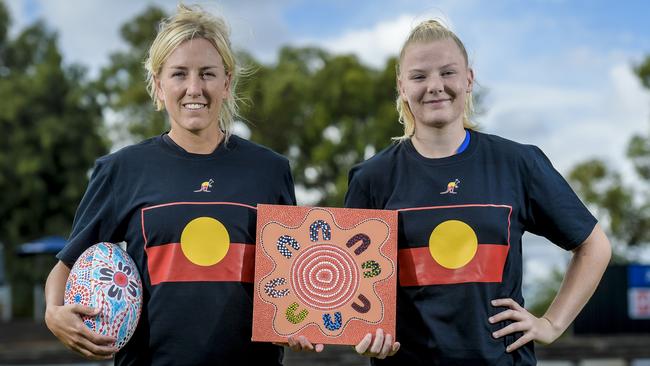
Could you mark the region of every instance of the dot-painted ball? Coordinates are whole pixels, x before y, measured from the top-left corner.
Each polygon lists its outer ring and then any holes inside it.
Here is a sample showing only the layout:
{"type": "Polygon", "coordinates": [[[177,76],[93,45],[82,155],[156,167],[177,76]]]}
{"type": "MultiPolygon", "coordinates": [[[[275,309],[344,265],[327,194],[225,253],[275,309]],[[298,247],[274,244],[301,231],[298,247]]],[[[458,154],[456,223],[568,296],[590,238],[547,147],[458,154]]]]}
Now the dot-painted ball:
{"type": "Polygon", "coordinates": [[[117,245],[106,242],[102,242],[89,247],[77,260],[71,270],[66,284],[64,304],[79,304],[101,309],[99,315],[83,318],[84,323],[92,330],[100,334],[116,337],[115,347],[122,348],[132,336],[136,328],[142,308],[142,284],[136,265],[127,253],[117,245]]]}

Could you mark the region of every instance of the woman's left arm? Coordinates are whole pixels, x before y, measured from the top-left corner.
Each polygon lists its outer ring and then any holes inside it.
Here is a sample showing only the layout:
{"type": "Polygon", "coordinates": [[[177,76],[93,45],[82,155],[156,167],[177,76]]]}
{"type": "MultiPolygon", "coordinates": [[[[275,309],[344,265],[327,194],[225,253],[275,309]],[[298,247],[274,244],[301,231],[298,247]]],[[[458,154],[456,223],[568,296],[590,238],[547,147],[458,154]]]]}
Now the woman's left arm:
{"type": "Polygon", "coordinates": [[[611,256],[611,249],[609,241],[601,227],[597,224],[588,237],[580,246],[573,250],[573,255],[560,288],[555,298],[543,316],[538,318],[530,313],[516,302],[509,298],[492,300],[492,305],[496,307],[507,307],[508,309],[489,318],[489,322],[494,324],[506,320],[513,321],[509,325],[493,333],[494,338],[499,338],[517,332],[523,332],[522,336],[506,348],[507,353],[513,351],[533,340],[546,344],[553,342],[564,332],[573,321],[595,291],[608,264],[611,256]]]}

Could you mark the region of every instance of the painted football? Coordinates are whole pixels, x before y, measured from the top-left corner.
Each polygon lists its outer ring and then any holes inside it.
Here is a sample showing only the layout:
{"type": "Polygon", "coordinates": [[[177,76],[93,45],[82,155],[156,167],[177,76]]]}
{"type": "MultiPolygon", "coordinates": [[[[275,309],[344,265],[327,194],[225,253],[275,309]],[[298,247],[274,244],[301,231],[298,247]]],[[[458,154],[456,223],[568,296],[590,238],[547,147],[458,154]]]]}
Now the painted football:
{"type": "Polygon", "coordinates": [[[136,328],[142,308],[142,285],[140,277],[134,262],[124,250],[117,245],[105,241],[94,245],[85,250],[75,263],[70,272],[66,285],[64,303],[81,305],[102,308],[98,315],[90,317],[83,317],[84,323],[92,330],[100,334],[116,337],[115,347],[122,348],[132,336],[136,328]]]}

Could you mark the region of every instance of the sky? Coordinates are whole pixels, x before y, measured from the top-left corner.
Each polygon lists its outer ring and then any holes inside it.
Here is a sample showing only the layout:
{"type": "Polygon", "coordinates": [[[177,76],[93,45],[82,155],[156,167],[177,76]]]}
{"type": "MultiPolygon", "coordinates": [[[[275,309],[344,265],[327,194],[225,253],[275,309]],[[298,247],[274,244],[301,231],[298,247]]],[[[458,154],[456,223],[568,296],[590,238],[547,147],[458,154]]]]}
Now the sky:
{"type": "MultiPolygon", "coordinates": [[[[437,18],[449,26],[465,43],[480,90],[486,96],[482,106],[486,112],[476,119],[483,131],[524,143],[535,144],[547,154],[557,169],[566,176],[574,164],[593,158],[603,159],[632,185],[635,181],[633,169],[624,157],[627,143],[633,134],[647,134],[650,130],[650,91],[643,88],[631,69],[650,54],[650,27],[646,19],[650,11],[650,2],[639,0],[604,1],[600,0],[499,0],[489,1],[467,0],[418,1],[410,0],[311,1],[307,0],[236,0],[192,1],[225,18],[231,27],[234,47],[247,51],[263,63],[272,64],[282,45],[321,47],[334,54],[356,54],[365,65],[382,68],[388,57],[396,55],[410,29],[424,19],[437,18]]],[[[85,0],[5,0],[12,17],[11,36],[36,20],[42,20],[59,34],[59,44],[66,62],[87,65],[92,75],[108,62],[108,55],[126,47],[119,37],[119,27],[153,3],[172,13],[177,1],[85,0]]],[[[528,243],[524,250],[528,270],[535,275],[548,274],[549,262],[565,264],[570,256],[538,237],[527,236],[528,243]]]]}

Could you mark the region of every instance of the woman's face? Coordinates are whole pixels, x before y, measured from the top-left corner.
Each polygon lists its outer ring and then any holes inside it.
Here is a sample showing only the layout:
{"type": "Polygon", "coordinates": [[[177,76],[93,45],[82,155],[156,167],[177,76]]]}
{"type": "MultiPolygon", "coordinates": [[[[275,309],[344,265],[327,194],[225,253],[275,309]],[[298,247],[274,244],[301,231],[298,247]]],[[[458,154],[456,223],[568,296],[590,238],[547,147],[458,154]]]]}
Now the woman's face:
{"type": "Polygon", "coordinates": [[[222,58],[215,47],[208,40],[201,38],[184,41],[172,52],[164,64],[160,73],[156,79],[156,84],[158,96],[164,104],[169,116],[172,129],[182,129],[195,134],[199,134],[204,131],[210,132],[217,131],[219,127],[219,114],[224,99],[228,97],[230,84],[230,77],[225,71],[222,58]]]}
{"type": "Polygon", "coordinates": [[[401,98],[407,102],[415,118],[416,128],[429,127],[441,128],[456,123],[462,126],[465,104],[473,83],[473,72],[468,67],[465,59],[456,43],[451,39],[445,39],[436,41],[416,43],[407,46],[401,61],[398,83],[401,98]]]}

